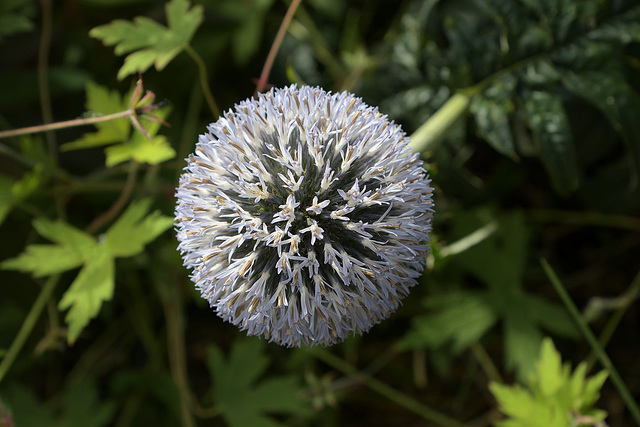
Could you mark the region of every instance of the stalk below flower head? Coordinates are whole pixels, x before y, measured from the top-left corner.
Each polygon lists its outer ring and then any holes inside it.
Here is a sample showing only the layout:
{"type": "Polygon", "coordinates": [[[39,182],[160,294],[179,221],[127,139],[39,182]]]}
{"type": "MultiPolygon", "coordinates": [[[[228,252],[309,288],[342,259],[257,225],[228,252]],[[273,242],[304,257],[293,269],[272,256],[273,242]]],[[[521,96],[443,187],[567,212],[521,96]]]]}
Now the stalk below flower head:
{"type": "Polygon", "coordinates": [[[191,279],[219,316],[253,335],[259,335],[284,346],[330,345],[341,341],[354,332],[363,333],[395,311],[423,271],[429,243],[433,211],[432,187],[418,154],[411,152],[405,132],[385,116],[348,92],[331,93],[318,88],[289,86],[242,102],[208,127],[208,132],[200,136],[194,154],[190,155],[177,190],[176,225],[180,251],[186,266],[193,269],[191,279]]]}

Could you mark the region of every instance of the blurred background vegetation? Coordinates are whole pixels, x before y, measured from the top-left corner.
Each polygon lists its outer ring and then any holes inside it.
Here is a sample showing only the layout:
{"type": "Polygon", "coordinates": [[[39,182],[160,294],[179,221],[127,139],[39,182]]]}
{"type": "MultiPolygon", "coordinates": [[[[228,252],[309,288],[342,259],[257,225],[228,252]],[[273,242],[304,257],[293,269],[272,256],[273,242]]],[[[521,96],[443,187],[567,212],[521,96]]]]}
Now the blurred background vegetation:
{"type": "Polygon", "coordinates": [[[640,9],[636,0],[304,0],[295,12],[268,78],[269,85],[310,84],[334,91],[350,90],[401,124],[423,156],[436,188],[436,211],[432,249],[423,278],[396,314],[364,335],[327,349],[287,349],[250,337],[221,321],[198,295],[181,263],[171,228],[175,189],[184,161],[207,124],[217,119],[202,83],[203,70],[215,102],[223,112],[255,92],[259,76],[290,2],[270,0],[174,0],[170,3],[146,0],[1,0],[0,5],[0,131],[126,111],[135,92],[138,71],[156,100],[136,98],[134,115],[96,125],[0,139],[0,426],[208,425],[257,426],[495,425],[510,417],[512,426],[596,425],[607,414],[606,425],[623,426],[639,423],[636,401],[640,393],[640,323],[637,297],[640,286],[640,9]],[[604,348],[626,388],[606,380],[602,365],[552,284],[551,268],[604,348]],[[150,48],[149,61],[123,63],[124,55],[150,48]],[[107,25],[116,20],[138,23],[119,34],[107,25]],[[560,358],[574,366],[586,362],[571,378],[560,368],[560,358]],[[68,255],[80,239],[92,251],[68,255]],[[133,19],[141,15],[163,27],[152,29],[133,19]],[[136,130],[138,117],[153,143],[136,130]],[[170,126],[147,120],[151,114],[164,119],[170,126]],[[585,373],[595,378],[582,388],[585,373]],[[112,47],[125,39],[130,48],[112,47]],[[108,252],[96,250],[107,239],[108,252]],[[98,255],[108,261],[96,268],[98,255]]]}

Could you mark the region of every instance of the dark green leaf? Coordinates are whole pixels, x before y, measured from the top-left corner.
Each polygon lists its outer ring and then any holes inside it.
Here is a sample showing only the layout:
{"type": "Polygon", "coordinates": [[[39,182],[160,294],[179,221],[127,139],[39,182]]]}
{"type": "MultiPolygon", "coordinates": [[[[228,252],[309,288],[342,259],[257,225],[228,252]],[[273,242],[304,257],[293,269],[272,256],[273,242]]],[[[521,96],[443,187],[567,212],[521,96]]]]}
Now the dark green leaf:
{"type": "Polygon", "coordinates": [[[640,99],[629,84],[618,73],[612,72],[607,73],[600,71],[583,72],[579,73],[568,70],[563,74],[564,81],[568,89],[589,102],[602,111],[614,128],[622,134],[633,163],[633,178],[632,185],[637,185],[638,177],[640,170],[640,119],[640,99]]]}
{"type": "Polygon", "coordinates": [[[567,193],[576,189],[579,183],[579,172],[577,166],[576,156],[568,121],[563,107],[560,98],[548,92],[542,91],[524,91],[523,96],[524,111],[527,120],[537,142],[541,158],[554,185],[559,192],[567,193]]]}
{"type": "Polygon", "coordinates": [[[478,96],[472,99],[470,110],[474,116],[475,121],[478,128],[478,133],[496,150],[505,155],[512,157],[515,155],[514,144],[512,134],[509,123],[509,116],[513,110],[513,106],[509,101],[501,102],[480,96],[478,96]]]}
{"type": "Polygon", "coordinates": [[[230,427],[254,426],[277,426],[281,424],[266,415],[269,413],[286,413],[291,414],[300,413],[304,408],[304,404],[300,399],[298,382],[294,377],[290,376],[271,378],[258,382],[259,377],[264,373],[269,361],[264,352],[264,342],[256,339],[235,341],[227,361],[218,347],[209,347],[207,363],[212,376],[214,397],[230,427]]]}

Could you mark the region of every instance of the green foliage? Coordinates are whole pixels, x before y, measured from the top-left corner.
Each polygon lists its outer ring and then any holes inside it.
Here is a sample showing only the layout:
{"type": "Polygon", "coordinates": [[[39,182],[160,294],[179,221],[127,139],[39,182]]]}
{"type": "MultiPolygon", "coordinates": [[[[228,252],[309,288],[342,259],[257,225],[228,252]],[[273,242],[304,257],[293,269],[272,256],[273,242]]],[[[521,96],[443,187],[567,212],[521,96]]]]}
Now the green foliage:
{"type": "Polygon", "coordinates": [[[606,417],[606,412],[593,407],[599,396],[600,390],[607,377],[607,371],[602,371],[592,377],[586,378],[587,369],[585,362],[578,365],[572,374],[568,363],[562,364],[560,355],[549,338],[545,338],[542,344],[535,371],[528,376],[527,388],[517,385],[510,386],[493,382],[489,387],[498,402],[500,409],[510,419],[499,421],[496,425],[500,427],[558,427],[595,425],[606,417]]]}
{"type": "Polygon", "coordinates": [[[271,8],[274,0],[257,0],[243,1],[228,0],[220,2],[216,2],[215,7],[219,9],[221,14],[227,17],[235,22],[235,27],[232,32],[231,37],[232,50],[237,63],[244,66],[255,53],[260,45],[267,11],[271,8]]]}
{"type": "MultiPolygon", "coordinates": [[[[478,341],[500,320],[503,326],[505,363],[508,368],[516,370],[520,378],[524,378],[534,365],[536,352],[543,338],[541,327],[562,335],[576,336],[571,322],[561,306],[524,291],[523,284],[529,238],[522,216],[517,213],[500,219],[497,232],[459,254],[455,260],[455,267],[473,275],[487,287],[483,290],[462,290],[428,297],[425,304],[433,313],[413,317],[413,328],[400,342],[401,348],[414,348],[418,347],[439,348],[452,341],[452,349],[456,354],[478,341]]],[[[478,220],[470,215],[460,215],[458,219],[465,230],[478,220]]]]}
{"type": "Polygon", "coordinates": [[[86,379],[73,384],[68,384],[55,399],[46,406],[41,403],[32,391],[23,386],[10,386],[5,394],[6,402],[16,425],[21,426],[81,427],[100,427],[109,425],[115,411],[114,402],[101,400],[94,380],[86,379]]]}
{"type": "MultiPolygon", "coordinates": [[[[19,426],[232,425],[368,426],[382,424],[471,425],[502,408],[505,426],[587,426],[605,418],[608,425],[632,425],[638,412],[622,408],[615,370],[626,381],[640,370],[634,296],[639,288],[640,127],[640,7],[637,0],[373,0],[361,2],[310,0],[301,2],[276,57],[268,82],[277,87],[303,81],[335,92],[350,90],[397,122],[411,136],[433,117],[437,136],[422,155],[435,187],[436,211],[432,247],[424,275],[398,311],[363,336],[323,351],[285,349],[251,338],[219,320],[191,284],[170,232],[175,187],[186,157],[213,118],[209,110],[225,110],[250,95],[290,1],[256,0],[79,0],[75,2],[0,0],[0,132],[43,123],[49,109],[53,121],[95,119],[93,125],[0,140],[0,423],[19,426]],[[588,377],[584,362],[572,370],[560,360],[591,361],[539,264],[541,256],[555,267],[615,365],[598,410],[595,404],[606,374],[588,377]],[[570,337],[560,356],[545,335],[570,337]],[[163,102],[126,79],[146,71],[139,79],[163,102]],[[506,386],[495,380],[514,375],[521,385],[506,386]],[[435,411],[447,416],[439,423],[430,418],[435,411]],[[592,306],[599,307],[597,318],[587,315],[592,306]],[[122,200],[142,200],[123,208],[122,200]]],[[[637,383],[628,380],[629,394],[639,396],[637,383]]]]}
{"type": "Polygon", "coordinates": [[[172,219],[155,212],[147,216],[151,201],[147,199],[133,204],[128,208],[103,236],[98,239],[64,222],[36,219],[33,225],[40,235],[56,243],[55,245],[31,244],[20,256],[1,262],[0,267],[32,273],[36,277],[46,276],[81,267],[80,272],[62,298],[58,306],[60,310],[70,309],[65,318],[69,326],[68,341],[73,343],[92,318],[98,314],[103,302],[112,299],[115,283],[115,257],[131,257],[142,251],[145,245],[172,226],[172,219]]]}
{"type": "Polygon", "coordinates": [[[0,43],[3,38],[16,33],[32,31],[34,27],[31,17],[33,11],[32,2],[31,0],[4,0],[0,5],[0,43]]]}
{"type": "Polygon", "coordinates": [[[305,403],[301,398],[301,389],[296,375],[289,375],[259,380],[264,374],[269,364],[269,359],[265,353],[265,346],[264,342],[254,338],[235,342],[226,361],[220,348],[211,346],[208,350],[207,364],[212,377],[214,399],[231,427],[258,425],[268,427],[273,427],[282,425],[266,414],[272,413],[289,414],[302,414],[305,410],[305,403]]]}
{"type": "Polygon", "coordinates": [[[104,44],[108,46],[115,45],[115,55],[121,55],[131,52],[125,59],[124,65],[119,69],[118,76],[119,80],[131,74],[146,72],[153,64],[158,71],[163,69],[180,53],[188,46],[190,41],[203,19],[203,8],[199,6],[190,7],[189,0],[172,0],[166,4],[166,11],[168,27],[162,26],[153,20],[146,17],[136,17],[133,22],[122,20],[117,20],[109,24],[94,28],[90,33],[92,37],[102,40],[104,44]]]}
{"type": "Polygon", "coordinates": [[[635,185],[640,164],[640,140],[636,117],[640,116],[640,97],[628,82],[630,73],[623,45],[638,41],[640,6],[630,1],[608,9],[603,2],[574,0],[545,2],[504,0],[479,0],[472,2],[455,2],[445,16],[434,16],[434,2],[413,1],[410,12],[404,17],[399,35],[391,48],[387,65],[378,72],[379,77],[387,79],[386,86],[389,96],[381,101],[392,116],[417,124],[426,119],[455,91],[465,88],[474,95],[470,111],[475,123],[475,132],[499,152],[513,158],[532,152],[539,157],[557,191],[567,193],[576,190],[580,183],[582,171],[578,168],[573,127],[566,111],[566,104],[575,100],[567,95],[572,94],[602,111],[613,129],[619,133],[627,148],[633,171],[631,184],[635,185]],[[522,145],[522,128],[528,129],[533,139],[533,149],[522,145]],[[444,19],[445,40],[441,38],[440,28],[431,24],[444,19]]]}
{"type": "MultiPolygon", "coordinates": [[[[158,164],[175,157],[176,153],[164,135],[157,135],[161,125],[160,120],[164,120],[169,113],[169,108],[165,107],[155,111],[153,117],[143,118],[147,135],[132,129],[132,121],[128,118],[117,119],[96,123],[97,132],[86,134],[79,139],[62,145],[61,149],[65,151],[108,145],[105,151],[107,167],[111,167],[129,160],[134,160],[140,163],[158,164]]],[[[121,97],[116,91],[110,91],[104,87],[91,82],[87,86],[87,110],[97,115],[107,115],[122,112],[129,108],[130,93],[121,97]]]]}

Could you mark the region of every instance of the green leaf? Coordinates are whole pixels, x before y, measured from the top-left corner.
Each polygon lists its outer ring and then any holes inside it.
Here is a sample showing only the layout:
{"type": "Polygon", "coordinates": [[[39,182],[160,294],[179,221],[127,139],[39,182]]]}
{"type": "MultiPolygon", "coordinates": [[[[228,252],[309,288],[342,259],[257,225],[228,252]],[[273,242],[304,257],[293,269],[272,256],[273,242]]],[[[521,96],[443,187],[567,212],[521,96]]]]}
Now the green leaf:
{"type": "MultiPolygon", "coordinates": [[[[172,109],[165,107],[154,111],[153,116],[140,116],[147,135],[137,131],[131,132],[132,125],[129,118],[117,119],[96,123],[99,132],[85,134],[82,138],[62,145],[62,150],[66,151],[106,145],[111,145],[105,149],[106,167],[112,167],[123,162],[134,160],[140,163],[157,164],[175,157],[176,153],[165,137],[156,135],[164,120],[172,109]]],[[[120,112],[129,108],[128,104],[131,94],[120,96],[118,92],[109,90],[104,87],[91,83],[87,85],[87,109],[104,115],[120,112]]]]}
{"type": "Polygon", "coordinates": [[[188,45],[193,35],[203,20],[203,6],[195,6],[191,9],[188,0],[171,0],[165,7],[168,24],[168,28],[146,17],[136,17],[132,22],[121,20],[116,20],[109,24],[97,27],[90,31],[90,36],[102,40],[105,45],[115,45],[116,56],[135,51],[138,51],[125,57],[125,63],[118,73],[118,79],[122,79],[128,75],[138,72],[144,72],[153,64],[159,72],[177,55],[188,45]]]}
{"type": "Polygon", "coordinates": [[[66,316],[65,320],[69,327],[67,340],[71,343],[75,342],[80,333],[99,312],[103,302],[111,299],[113,295],[115,271],[114,259],[105,246],[101,246],[93,252],[78,275],[69,288],[64,294],[58,305],[59,311],[70,309],[66,316]]]}
{"type": "Polygon", "coordinates": [[[507,100],[501,102],[481,96],[473,97],[470,107],[470,110],[474,117],[480,136],[484,138],[494,149],[503,154],[512,157],[515,155],[514,143],[509,121],[509,116],[513,109],[511,102],[507,100]]]}
{"type": "Polygon", "coordinates": [[[531,413],[533,406],[533,397],[529,391],[518,385],[512,386],[505,385],[493,382],[489,386],[490,391],[495,397],[498,402],[500,410],[503,413],[514,418],[521,419],[534,418],[535,414],[531,413]]]}
{"type": "Polygon", "coordinates": [[[4,0],[0,5],[0,42],[5,37],[18,33],[31,31],[34,27],[30,14],[33,15],[31,5],[28,0],[4,0]]]}
{"type": "Polygon", "coordinates": [[[529,376],[526,389],[518,384],[511,386],[495,383],[490,384],[489,389],[496,398],[500,410],[510,418],[496,424],[500,426],[561,427],[583,425],[582,417],[591,417],[596,421],[601,421],[607,416],[605,412],[592,407],[596,400],[600,389],[606,377],[606,373],[601,372],[592,377],[585,382],[586,363],[580,364],[572,375],[569,364],[562,364],[561,357],[549,338],[545,338],[542,342],[536,367],[529,376]]]}
{"type": "Polygon", "coordinates": [[[226,361],[219,348],[213,346],[208,349],[207,364],[212,375],[214,399],[221,409],[224,417],[231,427],[252,426],[276,426],[281,425],[266,414],[270,413],[295,414],[304,410],[304,403],[300,398],[300,390],[297,379],[292,376],[269,378],[258,382],[259,377],[264,373],[269,363],[268,359],[264,352],[264,342],[256,339],[248,339],[234,342],[228,359],[226,361]]]}
{"type": "Polygon", "coordinates": [[[146,244],[152,241],[162,233],[168,229],[173,225],[173,219],[163,215],[156,211],[147,216],[151,203],[151,199],[144,200],[132,203],[129,207],[109,229],[106,233],[106,239],[105,243],[110,255],[114,257],[129,257],[137,254],[141,252],[146,244]]]}
{"type": "Polygon", "coordinates": [[[32,244],[18,257],[6,260],[0,264],[1,268],[33,273],[37,277],[51,275],[82,266],[78,275],[64,294],[58,305],[60,310],[70,309],[66,316],[66,321],[69,326],[68,338],[69,342],[74,342],[84,328],[99,312],[103,302],[112,298],[115,281],[115,258],[132,256],[142,251],[144,246],[172,226],[173,220],[156,212],[147,215],[151,203],[149,199],[132,203],[98,242],[94,237],[64,222],[36,219],[33,224],[40,235],[47,238],[57,244],[32,244]]]}
{"type": "Polygon", "coordinates": [[[567,193],[576,189],[579,183],[579,176],[575,151],[567,118],[559,97],[544,91],[525,91],[523,95],[524,111],[526,118],[538,144],[541,159],[556,189],[562,193],[567,193]]]}
{"type": "Polygon", "coordinates": [[[66,384],[61,393],[53,396],[48,402],[41,402],[32,391],[20,385],[11,385],[3,391],[3,396],[12,412],[11,417],[17,426],[85,427],[101,427],[111,424],[115,410],[115,404],[110,401],[101,401],[95,381],[91,379],[84,378],[75,382],[66,384]]]}
{"type": "Polygon", "coordinates": [[[504,315],[504,334],[505,364],[510,369],[515,369],[518,378],[525,378],[531,371],[534,368],[537,352],[542,341],[542,334],[536,324],[525,311],[523,301],[527,297],[523,297],[516,299],[510,299],[511,304],[504,315]]]}
{"type": "Polygon", "coordinates": [[[562,364],[560,355],[555,348],[552,341],[547,338],[542,341],[540,352],[540,356],[536,364],[537,374],[538,375],[537,384],[544,396],[553,396],[560,388],[566,380],[563,376],[562,364]]]}
{"type": "Polygon", "coordinates": [[[633,89],[618,72],[587,71],[579,73],[567,70],[563,74],[564,83],[568,89],[600,109],[614,129],[621,133],[625,142],[633,163],[633,172],[632,185],[637,185],[640,172],[640,120],[640,99],[633,89]]]}
{"type": "Polygon", "coordinates": [[[416,317],[413,322],[412,332],[404,337],[399,344],[404,349],[420,347],[427,347],[436,348],[451,340],[453,341],[453,352],[459,352],[476,342],[496,323],[497,318],[489,303],[485,299],[485,293],[460,292],[437,297],[432,297],[427,304],[430,308],[440,309],[436,314],[416,317]]]}
{"type": "Polygon", "coordinates": [[[33,273],[35,277],[42,277],[76,268],[82,265],[97,248],[97,243],[93,237],[61,221],[52,221],[44,219],[35,219],[33,225],[39,234],[59,244],[49,245],[35,244],[27,246],[25,252],[15,258],[5,260],[0,266],[5,269],[10,269],[33,273]]]}
{"type": "Polygon", "coordinates": [[[109,401],[105,402],[100,401],[98,390],[95,381],[91,379],[82,379],[76,383],[67,386],[62,397],[63,408],[64,406],[62,421],[58,424],[65,427],[100,427],[109,425],[112,420],[116,407],[114,403],[109,401]]]}
{"type": "MultiPolygon", "coordinates": [[[[120,163],[130,160],[134,160],[141,163],[158,164],[175,157],[176,153],[164,136],[155,136],[160,126],[160,121],[145,121],[145,128],[152,140],[150,140],[140,132],[135,132],[129,141],[108,147],[105,150],[107,167],[111,167],[120,163]]],[[[164,108],[156,111],[155,116],[160,119],[164,119],[170,112],[170,108],[164,108]]]]}
{"type": "Polygon", "coordinates": [[[602,26],[594,30],[589,33],[589,39],[593,40],[616,41],[626,44],[633,42],[640,42],[640,6],[637,6],[622,14],[612,21],[606,23],[602,26]]]}
{"type": "MultiPolygon", "coordinates": [[[[118,119],[95,123],[98,132],[92,133],[87,133],[77,140],[62,145],[60,150],[65,151],[95,147],[114,143],[128,141],[131,126],[128,118],[118,119]]],[[[93,115],[102,116],[120,112],[128,109],[128,105],[127,96],[123,97],[116,91],[111,91],[107,88],[92,82],[88,82],[86,88],[87,99],[86,106],[87,110],[93,115]]]]}

